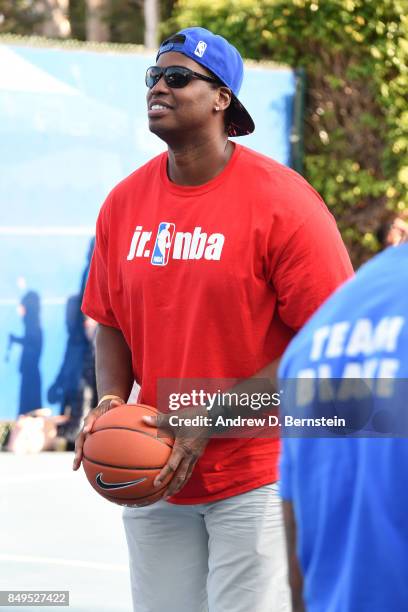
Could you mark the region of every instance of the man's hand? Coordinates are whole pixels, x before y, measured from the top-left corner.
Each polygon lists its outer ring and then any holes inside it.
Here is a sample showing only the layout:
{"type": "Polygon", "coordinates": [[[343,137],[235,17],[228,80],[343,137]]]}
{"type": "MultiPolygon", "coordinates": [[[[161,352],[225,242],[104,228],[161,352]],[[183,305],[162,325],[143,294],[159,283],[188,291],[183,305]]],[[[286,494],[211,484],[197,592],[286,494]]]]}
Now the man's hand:
{"type": "Polygon", "coordinates": [[[83,448],[86,437],[91,431],[95,421],[98,418],[109,410],[125,403],[124,401],[119,399],[108,399],[91,411],[85,419],[83,428],[75,440],[75,453],[73,465],[73,470],[78,470],[81,464],[83,452],[83,448]]]}
{"type": "Polygon", "coordinates": [[[171,432],[175,439],[172,452],[168,461],[156,478],[153,485],[158,488],[166,481],[171,474],[173,475],[168,487],[162,497],[166,499],[180,491],[189,479],[198,460],[204,451],[211,434],[211,428],[204,426],[187,426],[183,424],[176,426],[171,426],[168,419],[172,416],[176,416],[180,419],[188,419],[200,416],[208,417],[208,413],[206,407],[190,408],[170,414],[160,414],[156,417],[152,416],[147,416],[143,417],[143,421],[148,425],[171,432]]]}

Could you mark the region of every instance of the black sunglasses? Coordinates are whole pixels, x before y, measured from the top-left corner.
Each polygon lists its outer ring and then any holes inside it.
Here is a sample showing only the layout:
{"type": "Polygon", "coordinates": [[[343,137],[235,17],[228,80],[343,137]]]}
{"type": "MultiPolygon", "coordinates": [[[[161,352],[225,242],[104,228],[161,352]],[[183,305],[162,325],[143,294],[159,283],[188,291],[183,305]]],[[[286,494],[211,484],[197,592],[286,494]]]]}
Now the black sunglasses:
{"type": "Polygon", "coordinates": [[[145,79],[146,86],[150,89],[159,81],[163,75],[167,86],[171,88],[184,88],[194,78],[203,80],[208,82],[219,83],[221,84],[219,80],[215,79],[193,71],[191,69],[181,66],[169,66],[164,68],[157,66],[152,66],[147,69],[145,79]]]}

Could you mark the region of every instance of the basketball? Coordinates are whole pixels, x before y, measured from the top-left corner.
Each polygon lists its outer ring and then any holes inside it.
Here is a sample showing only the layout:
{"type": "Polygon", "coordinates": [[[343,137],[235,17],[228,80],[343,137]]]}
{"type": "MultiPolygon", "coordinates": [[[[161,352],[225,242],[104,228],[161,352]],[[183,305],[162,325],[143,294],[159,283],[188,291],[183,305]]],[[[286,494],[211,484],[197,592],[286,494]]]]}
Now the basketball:
{"type": "Polygon", "coordinates": [[[157,437],[157,430],[141,421],[143,416],[154,416],[158,413],[154,407],[139,405],[124,405],[111,409],[96,420],[90,434],[86,437],[83,449],[83,467],[90,484],[104,498],[119,505],[128,506],[153,503],[161,498],[171,477],[159,488],[155,488],[153,484],[155,478],[166,463],[172,451],[173,439],[169,437],[157,437]]]}

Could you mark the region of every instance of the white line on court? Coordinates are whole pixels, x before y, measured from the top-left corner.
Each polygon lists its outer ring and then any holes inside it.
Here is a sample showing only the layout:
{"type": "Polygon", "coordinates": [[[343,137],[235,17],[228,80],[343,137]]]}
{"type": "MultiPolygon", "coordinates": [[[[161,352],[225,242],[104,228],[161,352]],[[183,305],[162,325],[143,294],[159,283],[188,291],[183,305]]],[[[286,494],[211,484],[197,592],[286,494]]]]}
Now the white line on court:
{"type": "Polygon", "coordinates": [[[83,568],[121,572],[128,572],[129,570],[128,566],[86,561],[49,557],[41,557],[21,555],[9,554],[0,553],[0,561],[8,561],[21,563],[49,564],[83,568]]]}
{"type": "Polygon", "coordinates": [[[93,236],[95,233],[95,228],[91,226],[0,226],[0,235],[23,236],[93,236]]]}

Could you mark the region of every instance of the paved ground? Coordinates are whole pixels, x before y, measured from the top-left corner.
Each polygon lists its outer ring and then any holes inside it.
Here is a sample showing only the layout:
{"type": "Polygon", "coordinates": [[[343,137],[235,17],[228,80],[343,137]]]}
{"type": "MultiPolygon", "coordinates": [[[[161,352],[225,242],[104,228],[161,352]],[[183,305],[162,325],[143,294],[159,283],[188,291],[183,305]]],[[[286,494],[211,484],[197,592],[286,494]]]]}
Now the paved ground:
{"type": "MultiPolygon", "coordinates": [[[[0,590],[70,590],[70,607],[41,607],[36,609],[47,611],[68,610],[75,612],[131,612],[131,602],[128,572],[126,543],[121,520],[121,508],[104,500],[95,493],[88,483],[83,472],[71,472],[73,453],[46,453],[28,456],[18,456],[3,452],[0,456],[0,590]]],[[[31,607],[13,606],[0,609],[19,611],[35,610],[31,607]]]]}

